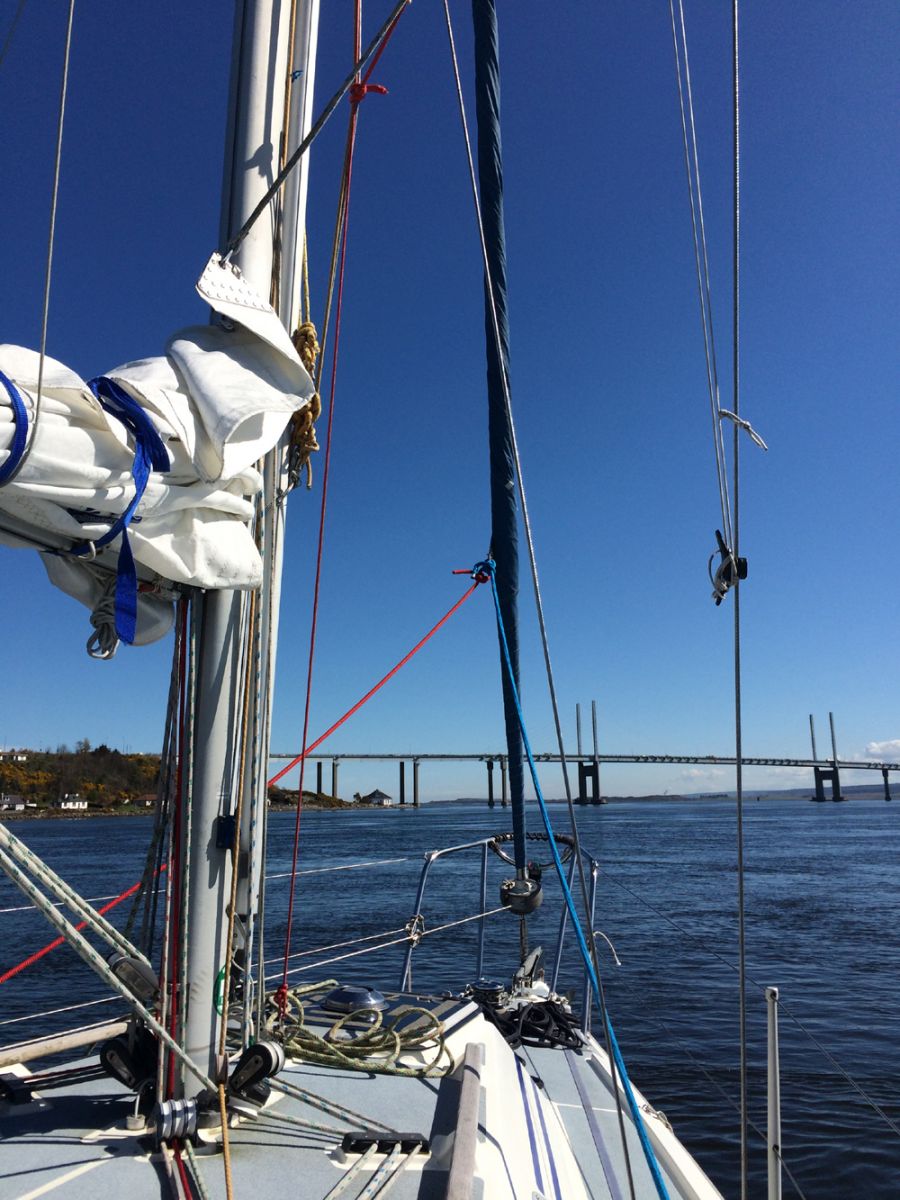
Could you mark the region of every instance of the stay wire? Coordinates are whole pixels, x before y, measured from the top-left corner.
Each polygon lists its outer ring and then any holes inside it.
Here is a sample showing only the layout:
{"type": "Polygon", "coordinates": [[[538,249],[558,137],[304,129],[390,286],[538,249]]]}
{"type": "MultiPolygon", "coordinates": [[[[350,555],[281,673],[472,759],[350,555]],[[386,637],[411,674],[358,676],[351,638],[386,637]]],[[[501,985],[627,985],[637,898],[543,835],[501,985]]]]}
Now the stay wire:
{"type": "Polygon", "coordinates": [[[720,416],[718,368],[714,331],[709,262],[705,228],[699,160],[683,2],[678,0],[681,36],[679,43],[673,0],[669,1],[685,165],[689,197],[700,314],[704,346],[717,480],[725,541],[731,548],[733,535],[724,440],[720,416]]]}
{"type": "MultiPolygon", "coordinates": [[[[894,1121],[847,1070],[788,1007],[780,995],[777,1004],[783,1013],[814,1045],[838,1073],[873,1111],[889,1126],[894,1133],[900,1136],[900,1124],[894,1121]]],[[[669,915],[619,879],[608,868],[604,868],[605,878],[624,891],[686,938],[692,941],[733,973],[739,973],[739,966],[714,949],[707,938],[686,928],[669,915]]],[[[747,973],[746,980],[764,996],[766,992],[766,986],[747,973]]]]}
{"type": "MultiPolygon", "coordinates": [[[[339,238],[336,227],[335,247],[340,246],[337,255],[332,261],[332,287],[337,262],[337,291],[334,342],[332,353],[329,405],[318,534],[308,657],[300,767],[292,860],[292,872],[289,890],[281,994],[286,993],[292,930],[306,756],[308,751],[309,725],[323,559],[328,490],[333,439],[333,423],[348,236],[352,170],[359,110],[359,103],[351,103],[338,216],[339,238]]],[[[357,0],[354,33],[354,43],[358,44],[361,0],[357,0]]],[[[385,28],[385,38],[391,31],[405,4],[404,0],[385,28]]],[[[361,82],[356,69],[344,89],[361,82]]]]}
{"type": "Polygon", "coordinates": [[[357,60],[352,70],[334,94],[297,148],[289,157],[271,185],[240,229],[228,242],[223,252],[223,258],[230,259],[245,239],[274,196],[278,193],[290,173],[322,130],[342,99],[359,79],[360,72],[370,63],[374,68],[403,11],[412,0],[398,0],[396,6],[362,55],[357,60]]]}
{"type": "Polygon", "coordinates": [[[20,19],[24,10],[27,0],[20,0],[7,32],[2,48],[0,48],[0,66],[2,66],[10,47],[20,19]]]}
{"type": "MultiPolygon", "coordinates": [[[[69,0],[63,67],[62,72],[50,212],[42,313],[37,386],[32,424],[32,433],[17,464],[5,479],[5,484],[12,482],[19,473],[27,460],[34,442],[35,431],[40,414],[48,328],[53,259],[61,166],[62,149],[74,16],[75,0],[69,0]]],[[[7,47],[12,34],[12,30],[7,41],[7,47]]],[[[13,22],[18,21],[18,12],[13,22]]]]}
{"type": "MultiPolygon", "coordinates": [[[[748,1200],[748,1111],[745,914],[742,747],[741,642],[741,592],[740,581],[735,571],[734,594],[734,687],[738,912],[740,1075],[741,1129],[741,1200],[748,1200]]],[[[740,300],[740,85],[739,62],[739,0],[732,0],[733,72],[733,409],[735,415],[733,438],[733,525],[734,539],[733,552],[736,562],[740,552],[740,300]]]]}
{"type": "MultiPolygon", "coordinates": [[[[622,1146],[632,1199],[635,1193],[619,1089],[616,1085],[616,1065],[611,1042],[603,988],[600,982],[599,960],[591,920],[586,878],[580,848],[577,823],[550,654],[533,538],[525,491],[522,467],[512,410],[509,382],[505,369],[501,372],[504,402],[509,430],[519,499],[521,508],[542,647],[570,822],[576,845],[577,872],[583,908],[586,915],[588,944],[598,986],[600,1006],[607,1051],[611,1067],[614,1094],[622,1146]]],[[[444,10],[459,111],[467,158],[474,207],[483,263],[485,288],[488,299],[493,336],[499,348],[502,344],[479,199],[476,175],[448,0],[444,0],[444,10]]]]}

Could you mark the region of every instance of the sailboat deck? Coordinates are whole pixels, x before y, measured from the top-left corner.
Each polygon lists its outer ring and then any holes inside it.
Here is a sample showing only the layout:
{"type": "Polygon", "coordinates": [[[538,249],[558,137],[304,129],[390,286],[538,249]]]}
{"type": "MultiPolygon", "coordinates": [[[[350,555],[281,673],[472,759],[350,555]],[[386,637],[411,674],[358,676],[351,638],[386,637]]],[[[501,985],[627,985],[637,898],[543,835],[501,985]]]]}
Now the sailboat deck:
{"type": "MultiPolygon", "coordinates": [[[[580,1051],[545,1048],[512,1051],[472,1003],[431,1000],[445,1021],[447,1044],[456,1065],[452,1074],[436,1077],[412,1077],[338,1069],[290,1061],[279,1079],[354,1112],[361,1120],[337,1118],[294,1096],[275,1094],[256,1120],[244,1120],[229,1133],[234,1200],[255,1196],[327,1197],[350,1171],[345,1200],[379,1193],[379,1188],[363,1193],[380,1166],[395,1200],[503,1200],[507,1197],[529,1200],[615,1200],[630,1196],[614,1099],[602,1050],[590,1038],[580,1051]],[[360,1153],[340,1149],[344,1133],[384,1127],[427,1139],[427,1153],[398,1154],[391,1164],[380,1151],[359,1168],[360,1153]],[[316,1123],[328,1129],[301,1128],[284,1117],[316,1123]]],[[[128,1197],[132,1200],[171,1194],[165,1161],[146,1136],[126,1129],[134,1099],[115,1081],[90,1068],[96,1058],[74,1064],[70,1082],[42,1093],[31,1104],[0,1103],[0,1135],[7,1149],[0,1181],[0,1200],[36,1200],[40,1196],[128,1197]]],[[[715,1199],[719,1195],[661,1120],[647,1107],[647,1122],[671,1197],[715,1199]]],[[[625,1112],[635,1200],[652,1200],[657,1195],[633,1123],[625,1112]]],[[[210,1197],[226,1196],[222,1153],[197,1153],[203,1182],[210,1197]]],[[[30,1073],[21,1065],[14,1071],[26,1084],[30,1073]]],[[[393,997],[392,1008],[408,1003],[412,997],[393,997]]]]}

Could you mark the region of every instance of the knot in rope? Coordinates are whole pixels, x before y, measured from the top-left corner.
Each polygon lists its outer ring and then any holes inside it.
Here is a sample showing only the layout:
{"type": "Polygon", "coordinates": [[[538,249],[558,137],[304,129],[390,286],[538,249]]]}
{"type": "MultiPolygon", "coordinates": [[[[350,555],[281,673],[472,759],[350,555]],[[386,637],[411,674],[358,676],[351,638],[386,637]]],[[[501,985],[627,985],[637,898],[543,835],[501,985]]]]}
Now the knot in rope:
{"type": "Polygon", "coordinates": [[[359,82],[353,84],[349,89],[349,99],[351,104],[355,109],[359,105],[366,95],[372,92],[382,95],[388,94],[388,90],[385,86],[377,84],[359,82]]]}
{"type": "Polygon", "coordinates": [[[272,994],[272,999],[278,1011],[280,1021],[283,1025],[287,1015],[289,999],[289,990],[287,984],[283,982],[272,994]]]}
{"type": "MultiPolygon", "coordinates": [[[[291,421],[290,441],[288,467],[289,489],[297,487],[305,469],[307,491],[312,489],[311,454],[320,449],[316,436],[315,423],[322,411],[321,399],[317,391],[305,407],[294,414],[291,421]]],[[[292,341],[308,373],[313,376],[320,349],[315,326],[312,321],[306,320],[294,331],[292,341]]]]}
{"type": "Polygon", "coordinates": [[[755,445],[765,451],[768,451],[768,446],[761,436],[757,433],[748,420],[740,417],[735,413],[730,410],[719,408],[719,416],[720,420],[727,419],[731,421],[739,428],[747,433],[755,445]]]}
{"type": "Polygon", "coordinates": [[[315,325],[312,321],[306,320],[295,331],[292,338],[292,342],[309,374],[313,374],[320,349],[315,325]]]}
{"type": "Polygon", "coordinates": [[[108,660],[114,656],[120,643],[116,630],[116,597],[117,579],[115,575],[111,575],[105,585],[103,591],[90,616],[90,621],[94,631],[88,639],[86,645],[87,652],[93,659],[108,660]]]}
{"type": "Polygon", "coordinates": [[[489,582],[493,575],[495,570],[495,562],[491,558],[477,563],[470,569],[458,569],[451,572],[456,575],[468,575],[474,580],[476,584],[483,584],[489,582]]]}
{"type": "Polygon", "coordinates": [[[425,924],[423,915],[419,912],[404,926],[405,930],[413,947],[417,947],[421,941],[425,931],[425,924]]]}

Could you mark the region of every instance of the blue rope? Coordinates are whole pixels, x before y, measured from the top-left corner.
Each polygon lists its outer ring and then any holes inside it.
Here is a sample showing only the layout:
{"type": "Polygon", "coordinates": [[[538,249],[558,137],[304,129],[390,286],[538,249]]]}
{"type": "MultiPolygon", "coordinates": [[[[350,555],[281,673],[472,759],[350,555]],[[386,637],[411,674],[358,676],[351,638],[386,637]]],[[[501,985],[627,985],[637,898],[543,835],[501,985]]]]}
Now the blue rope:
{"type": "Polygon", "coordinates": [[[4,485],[16,472],[24,454],[27,441],[28,419],[26,407],[16,386],[4,373],[0,371],[0,382],[9,395],[14,424],[14,433],[7,460],[0,469],[0,486],[4,485]]]}
{"type": "MultiPolygon", "coordinates": [[[[554,863],[594,996],[599,1009],[603,1011],[598,980],[556,844],[548,811],[537,776],[536,768],[513,675],[495,580],[493,560],[487,560],[473,567],[473,577],[478,573],[487,574],[490,579],[501,642],[531,775],[554,863]]],[[[622,1055],[610,1021],[607,1014],[606,1026],[618,1073],[621,1079],[630,1111],[660,1200],[671,1200],[655,1154],[648,1137],[642,1116],[638,1108],[622,1055]]]]}
{"type": "Polygon", "coordinates": [[[134,496],[126,508],[109,529],[94,543],[86,542],[75,545],[70,552],[79,557],[106,545],[121,533],[121,542],[117,568],[115,599],[115,626],[118,637],[128,645],[135,641],[137,614],[137,574],[128,536],[128,528],[135,516],[135,512],[144,494],[151,471],[166,472],[170,469],[170,459],[159,434],[144,410],[124,389],[109,378],[100,376],[88,382],[89,387],[105,411],[122,422],[134,438],[134,454],[132,472],[135,488],[134,496]]]}

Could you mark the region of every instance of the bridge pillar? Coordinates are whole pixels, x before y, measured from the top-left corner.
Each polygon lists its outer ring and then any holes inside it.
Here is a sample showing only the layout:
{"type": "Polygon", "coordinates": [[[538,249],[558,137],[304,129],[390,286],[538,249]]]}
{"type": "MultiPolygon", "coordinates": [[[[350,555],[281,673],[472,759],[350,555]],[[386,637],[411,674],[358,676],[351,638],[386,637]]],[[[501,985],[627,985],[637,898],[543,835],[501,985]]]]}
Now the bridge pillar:
{"type": "Polygon", "coordinates": [[[601,804],[599,784],[599,764],[595,762],[578,761],[578,795],[577,802],[582,805],[589,803],[596,804],[601,804]],[[588,796],[588,782],[590,782],[590,800],[588,796]]]}
{"type": "Polygon", "coordinates": [[[316,788],[317,794],[322,794],[323,790],[323,764],[321,760],[317,760],[317,779],[316,788]]]}
{"type": "Polygon", "coordinates": [[[889,788],[889,773],[887,768],[882,768],[882,772],[884,788],[884,800],[889,802],[892,799],[889,788]]]}
{"type": "Polygon", "coordinates": [[[495,807],[494,790],[494,759],[488,759],[486,764],[487,768],[488,792],[488,804],[489,808],[495,807]]]}
{"type": "Polygon", "coordinates": [[[508,769],[507,758],[502,755],[500,760],[501,772],[501,803],[503,808],[508,807],[508,769]]]}
{"type": "Polygon", "coordinates": [[[332,760],[331,781],[331,796],[338,797],[338,776],[339,760],[336,758],[332,760]]]}
{"type": "Polygon", "coordinates": [[[841,793],[839,772],[836,765],[826,768],[814,767],[815,785],[815,800],[821,802],[828,800],[839,801],[846,799],[841,793]],[[832,793],[830,797],[825,794],[825,783],[831,783],[832,793]]]}
{"type": "Polygon", "coordinates": [[[413,805],[416,809],[420,806],[419,791],[419,766],[420,764],[418,759],[413,759],[413,805]]]}
{"type": "Polygon", "coordinates": [[[405,804],[405,761],[401,760],[399,764],[399,804],[404,807],[405,804]]]}

